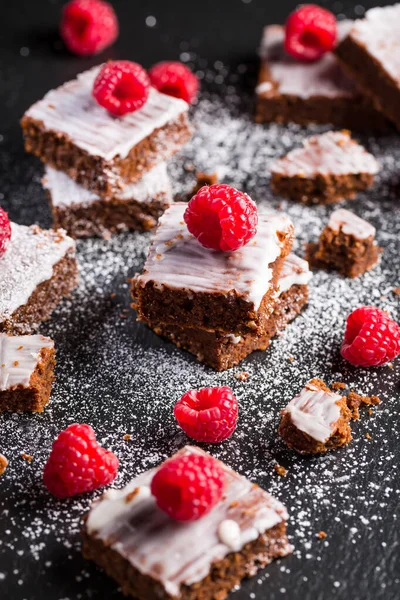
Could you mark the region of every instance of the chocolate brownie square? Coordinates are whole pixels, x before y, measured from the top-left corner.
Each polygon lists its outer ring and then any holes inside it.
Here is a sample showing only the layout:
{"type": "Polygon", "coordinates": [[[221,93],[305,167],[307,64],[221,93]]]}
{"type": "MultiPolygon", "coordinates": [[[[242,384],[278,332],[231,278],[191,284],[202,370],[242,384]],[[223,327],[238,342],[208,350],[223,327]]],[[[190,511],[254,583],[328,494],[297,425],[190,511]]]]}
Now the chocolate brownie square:
{"type": "Polygon", "coordinates": [[[172,202],[172,190],[165,163],[161,163],[145,174],[137,183],[126,185],[110,199],[101,198],[96,194],[79,185],[64,173],[47,166],[43,183],[48,193],[53,215],[54,228],[64,228],[68,234],[75,238],[94,236],[108,237],[113,233],[117,233],[128,230],[146,231],[155,227],[160,216],[172,202]]]}
{"type": "Polygon", "coordinates": [[[4,254],[0,258],[0,332],[20,334],[25,333],[30,333],[38,328],[39,324],[50,317],[51,313],[64,297],[69,295],[78,282],[78,269],[75,254],[75,242],[62,230],[44,230],[37,226],[29,227],[12,223],[12,230],[11,239],[4,254]]]}
{"type": "Polygon", "coordinates": [[[377,108],[400,129],[399,105],[400,101],[400,72],[398,67],[400,59],[400,3],[392,6],[376,7],[366,12],[364,19],[356,21],[347,36],[340,42],[335,51],[336,56],[347,73],[355,80],[366,95],[371,98],[377,108]]]}
{"type": "Polygon", "coordinates": [[[309,204],[323,204],[334,203],[347,198],[354,198],[358,191],[368,189],[373,185],[374,177],[379,172],[379,166],[374,157],[365,150],[362,146],[352,139],[348,131],[343,130],[335,132],[331,131],[323,134],[310,137],[303,142],[303,147],[294,149],[285,156],[273,164],[271,168],[271,185],[274,192],[298,202],[309,204]]]}
{"type": "Polygon", "coordinates": [[[180,99],[163,94],[151,86],[147,102],[138,110],[120,117],[115,117],[97,103],[92,95],[93,83],[102,65],[80,74],[77,78],[46,94],[44,98],[30,107],[21,120],[26,149],[54,168],[63,171],[78,183],[100,196],[111,197],[126,184],[139,181],[147,171],[171,156],[187,142],[191,134],[188,118],[188,104],[180,99]]]}
{"type": "MultiPolygon", "coordinates": [[[[387,121],[373,106],[371,102],[358,87],[343,71],[334,55],[330,51],[319,60],[314,62],[302,62],[287,55],[284,49],[285,28],[276,24],[265,27],[260,51],[261,63],[258,85],[256,89],[256,121],[262,123],[276,122],[283,123],[293,122],[303,125],[311,123],[331,123],[337,126],[365,130],[387,128],[387,121]]],[[[352,21],[343,21],[338,23],[339,40],[346,36],[352,25],[352,21]]]]}
{"type": "Polygon", "coordinates": [[[225,370],[234,366],[254,351],[267,349],[272,338],[280,333],[301,311],[308,299],[308,289],[307,285],[311,277],[307,262],[291,253],[285,260],[279,280],[279,294],[273,311],[267,320],[262,334],[252,333],[241,335],[236,335],[196,328],[166,325],[150,326],[158,334],[167,338],[179,347],[188,351],[195,355],[198,360],[218,371],[225,370]]]}
{"type": "Polygon", "coordinates": [[[340,209],[333,212],[327,225],[321,233],[318,243],[307,245],[307,257],[311,264],[317,268],[326,268],[336,270],[346,277],[354,278],[373,268],[377,263],[381,250],[375,241],[375,229],[371,224],[345,209],[340,209]]]}
{"type": "Polygon", "coordinates": [[[9,411],[23,411],[42,412],[49,400],[54,376],[55,356],[54,343],[50,338],[39,335],[13,336],[0,332],[0,412],[9,411]]]}
{"type": "MultiPolygon", "coordinates": [[[[225,478],[224,495],[211,511],[196,521],[182,523],[175,521],[159,509],[150,491],[151,481],[158,468],[150,470],[136,477],[123,489],[109,491],[93,506],[84,520],[83,531],[83,555],[103,568],[122,588],[123,593],[139,600],[197,600],[213,600],[226,598],[229,592],[239,585],[243,578],[253,576],[275,558],[287,556],[292,550],[286,536],[286,522],[288,517],[285,507],[264,490],[232,470],[223,463],[219,463],[223,470],[225,478]]],[[[188,446],[178,452],[175,457],[190,454],[207,455],[200,448],[188,446]]]]}
{"type": "Polygon", "coordinates": [[[270,213],[259,214],[259,221],[256,235],[248,244],[233,252],[214,251],[203,247],[194,236],[190,234],[184,221],[185,203],[175,203],[161,216],[142,274],[137,274],[132,283],[132,295],[139,318],[154,325],[165,324],[216,330],[237,334],[262,332],[264,322],[270,315],[274,307],[278,282],[284,259],[289,253],[293,244],[294,230],[288,216],[270,213]]]}

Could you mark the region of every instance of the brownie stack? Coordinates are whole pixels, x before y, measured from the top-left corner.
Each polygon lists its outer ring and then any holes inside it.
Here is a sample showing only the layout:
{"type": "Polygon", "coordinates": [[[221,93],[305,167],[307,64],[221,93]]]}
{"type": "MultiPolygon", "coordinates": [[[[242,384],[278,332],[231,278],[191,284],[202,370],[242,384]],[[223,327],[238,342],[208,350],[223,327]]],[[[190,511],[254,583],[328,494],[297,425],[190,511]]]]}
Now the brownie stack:
{"type": "Polygon", "coordinates": [[[219,371],[232,367],[253,351],[266,349],[272,337],[295,317],[307,300],[307,286],[310,276],[307,263],[290,253],[294,237],[293,227],[287,216],[270,213],[260,214],[257,234],[248,244],[234,252],[215,251],[204,248],[187,230],[183,217],[186,204],[176,203],[168,209],[161,218],[142,273],[133,279],[132,294],[139,318],[158,334],[167,337],[177,345],[192,353],[201,361],[219,371]]]}
{"type": "Polygon", "coordinates": [[[55,226],[64,228],[73,238],[94,235],[108,235],[125,229],[148,230],[155,226],[159,217],[172,201],[172,196],[165,161],[184,145],[192,133],[188,121],[188,104],[182,100],[163,94],[152,88],[144,106],[136,111],[117,118],[98,105],[92,95],[93,84],[101,65],[81,74],[77,78],[50,92],[27,111],[21,121],[27,151],[36,155],[47,165],[43,183],[49,194],[55,226]]]}

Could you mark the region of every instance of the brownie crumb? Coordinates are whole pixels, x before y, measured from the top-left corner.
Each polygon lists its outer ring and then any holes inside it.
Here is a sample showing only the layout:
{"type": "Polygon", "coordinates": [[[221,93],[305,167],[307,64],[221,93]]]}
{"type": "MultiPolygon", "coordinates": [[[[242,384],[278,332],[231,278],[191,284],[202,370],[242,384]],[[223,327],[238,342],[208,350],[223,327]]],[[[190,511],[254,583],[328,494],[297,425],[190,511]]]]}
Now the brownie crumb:
{"type": "Polygon", "coordinates": [[[8,465],[8,461],[4,455],[0,454],[0,475],[1,477],[4,473],[8,465]]]}
{"type": "Polygon", "coordinates": [[[128,493],[126,497],[125,498],[125,503],[129,503],[130,502],[136,497],[140,490],[139,486],[138,488],[137,486],[132,492],[128,493]]]}
{"type": "Polygon", "coordinates": [[[396,295],[400,295],[400,287],[397,287],[393,288],[393,293],[396,295]]]}
{"type": "Polygon", "coordinates": [[[247,372],[241,372],[239,373],[235,373],[234,376],[237,380],[242,381],[247,381],[249,377],[249,373],[247,372]]]}
{"type": "Polygon", "coordinates": [[[292,356],[288,356],[287,360],[291,362],[294,361],[294,357],[292,356]]]}
{"type": "Polygon", "coordinates": [[[320,531],[317,535],[318,538],[321,539],[325,539],[327,537],[327,533],[323,531],[320,531]]]}
{"type": "Polygon", "coordinates": [[[283,465],[275,464],[274,467],[275,472],[280,476],[282,477],[286,477],[287,473],[287,469],[282,466],[283,465]]]}
{"type": "Polygon", "coordinates": [[[196,194],[203,186],[207,186],[219,183],[218,182],[218,176],[217,172],[211,173],[196,172],[197,181],[192,191],[192,195],[196,194]]]}
{"type": "Polygon", "coordinates": [[[362,396],[358,394],[351,390],[347,398],[347,404],[349,408],[353,414],[352,419],[357,421],[359,418],[359,409],[361,405],[370,405],[368,406],[380,404],[381,400],[376,396],[362,396]]]}
{"type": "Polygon", "coordinates": [[[123,436],[123,440],[127,441],[131,440],[131,434],[126,434],[123,436]]]}
{"type": "Polygon", "coordinates": [[[331,388],[335,391],[337,391],[345,389],[347,386],[345,383],[341,382],[333,382],[331,386],[331,388]]]}
{"type": "Polygon", "coordinates": [[[25,453],[26,452],[22,452],[20,455],[22,459],[26,460],[29,464],[33,459],[33,456],[25,453]]]}
{"type": "Polygon", "coordinates": [[[365,435],[365,437],[369,440],[373,439],[372,438],[372,436],[367,432],[365,435]]]}

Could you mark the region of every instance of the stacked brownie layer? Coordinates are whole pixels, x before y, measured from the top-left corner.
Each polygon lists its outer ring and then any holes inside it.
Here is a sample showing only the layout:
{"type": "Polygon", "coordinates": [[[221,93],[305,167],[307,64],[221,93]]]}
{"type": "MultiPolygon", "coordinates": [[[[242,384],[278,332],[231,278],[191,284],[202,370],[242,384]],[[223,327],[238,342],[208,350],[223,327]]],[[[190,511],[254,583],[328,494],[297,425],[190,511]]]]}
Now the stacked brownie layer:
{"type": "Polygon", "coordinates": [[[188,121],[188,104],[182,100],[163,94],[151,87],[145,106],[136,111],[117,118],[96,103],[92,95],[93,84],[101,66],[79,74],[77,78],[50,92],[27,111],[21,121],[27,151],[36,155],[47,165],[45,181],[45,186],[49,192],[55,223],[60,224],[73,236],[104,235],[126,229],[146,230],[154,227],[159,216],[172,201],[171,190],[164,162],[183,146],[192,134],[188,121]]]}

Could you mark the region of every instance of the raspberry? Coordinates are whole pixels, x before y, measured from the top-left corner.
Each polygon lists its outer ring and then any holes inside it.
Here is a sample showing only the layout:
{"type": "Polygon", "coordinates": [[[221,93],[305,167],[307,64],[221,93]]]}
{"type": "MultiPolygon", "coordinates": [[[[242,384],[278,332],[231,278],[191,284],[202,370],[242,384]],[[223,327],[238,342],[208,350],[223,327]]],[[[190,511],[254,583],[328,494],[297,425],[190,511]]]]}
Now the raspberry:
{"type": "Polygon", "coordinates": [[[58,498],[62,498],[91,491],[108,484],[115,479],[119,463],[118,459],[113,453],[102,448],[96,441],[95,433],[89,425],[83,424],[72,424],[59,434],[53,444],[49,458],[44,468],[43,477],[44,482],[49,492],[58,498]]]}
{"type": "Polygon", "coordinates": [[[60,34],[68,49],[73,53],[81,56],[98,54],[115,41],[118,35],[118,21],[113,8],[109,3],[101,0],[73,0],[64,6],[60,27],[60,34]]]}
{"type": "Polygon", "coordinates": [[[174,414],[180,426],[188,436],[199,442],[215,443],[220,442],[230,437],[236,428],[238,413],[238,403],[230,387],[224,386],[225,387],[203,388],[197,391],[191,390],[184,394],[174,407],[174,414]]]}
{"type": "Polygon", "coordinates": [[[121,60],[105,63],[97,76],[93,86],[93,95],[97,102],[115,116],[121,116],[127,113],[133,112],[141,108],[147,100],[150,86],[150,82],[146,71],[138,64],[133,62],[121,60]]]}
{"type": "Polygon", "coordinates": [[[347,319],[346,329],[341,351],[342,356],[353,365],[365,367],[382,365],[396,358],[400,353],[400,326],[389,317],[387,313],[377,308],[369,306],[362,306],[351,313],[347,319]]]}
{"type": "Polygon", "coordinates": [[[11,226],[10,221],[6,212],[0,207],[0,258],[5,252],[8,244],[11,237],[11,226]]]}
{"type": "Polygon", "coordinates": [[[224,184],[216,184],[209,186],[203,186],[190,200],[184,214],[184,219],[189,230],[204,247],[216,250],[233,251],[238,249],[248,243],[256,235],[258,220],[257,207],[248,195],[224,184]]]}
{"type": "Polygon", "coordinates": [[[327,10],[312,4],[307,4],[302,6],[290,14],[286,22],[285,41],[285,48],[286,52],[297,59],[305,61],[314,61],[319,59],[327,52],[332,50],[335,44],[337,35],[337,25],[335,16],[327,10]]]}
{"type": "Polygon", "coordinates": [[[189,454],[167,460],[158,470],[152,479],[151,490],[160,509],[166,513],[172,518],[179,521],[194,521],[199,519],[210,511],[222,496],[224,485],[224,473],[218,462],[210,456],[204,455],[189,454]]]}
{"type": "Polygon", "coordinates": [[[149,74],[150,80],[153,86],[159,91],[168,95],[183,99],[188,103],[192,103],[196,98],[199,86],[199,80],[191,71],[187,66],[180,62],[169,61],[165,61],[156,64],[150,69],[149,74]]]}

